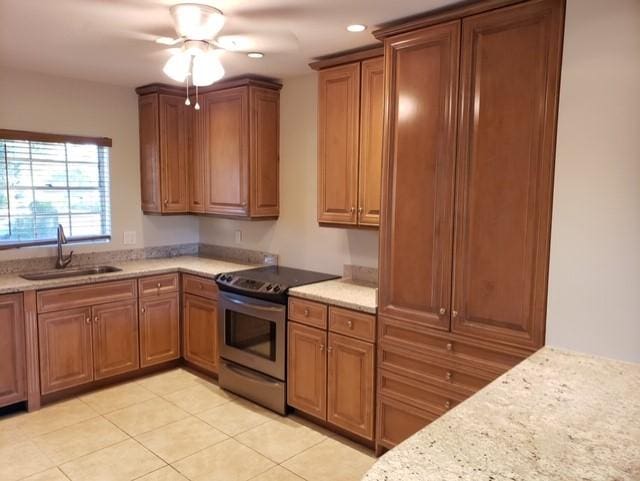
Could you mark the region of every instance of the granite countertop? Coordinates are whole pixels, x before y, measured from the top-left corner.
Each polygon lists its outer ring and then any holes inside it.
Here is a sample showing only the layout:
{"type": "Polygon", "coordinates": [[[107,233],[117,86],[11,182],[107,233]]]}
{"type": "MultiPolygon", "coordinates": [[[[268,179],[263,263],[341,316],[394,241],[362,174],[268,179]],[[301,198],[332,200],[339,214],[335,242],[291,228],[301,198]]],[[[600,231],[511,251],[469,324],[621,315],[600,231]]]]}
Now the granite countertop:
{"type": "Polygon", "coordinates": [[[0,294],[30,290],[36,290],[114,280],[173,272],[183,272],[208,277],[212,277],[220,273],[252,268],[257,266],[236,263],[208,258],[189,256],[179,256],[179,257],[130,261],[110,264],[123,270],[118,272],[40,281],[32,281],[23,279],[17,274],[0,275],[0,294]]]}
{"type": "Polygon", "coordinates": [[[365,476],[362,481],[548,481],[588,480],[593,481],[640,481],[640,364],[626,363],[548,348],[543,348],[476,394],[380,458],[365,476]]]}
{"type": "Polygon", "coordinates": [[[377,288],[372,285],[359,282],[349,279],[337,279],[293,288],[289,290],[289,294],[293,296],[344,307],[355,310],[375,314],[377,309],[377,288]]]}

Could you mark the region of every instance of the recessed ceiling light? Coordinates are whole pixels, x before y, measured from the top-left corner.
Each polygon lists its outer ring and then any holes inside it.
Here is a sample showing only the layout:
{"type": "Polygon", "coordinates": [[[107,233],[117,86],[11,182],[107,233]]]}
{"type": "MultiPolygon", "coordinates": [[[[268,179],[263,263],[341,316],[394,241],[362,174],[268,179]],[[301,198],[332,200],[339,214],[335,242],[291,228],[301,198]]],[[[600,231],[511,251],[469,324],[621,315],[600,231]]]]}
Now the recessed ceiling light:
{"type": "Polygon", "coordinates": [[[366,30],[366,26],[362,24],[353,24],[346,27],[349,32],[355,32],[353,33],[361,32],[365,30],[366,30]]]}
{"type": "Polygon", "coordinates": [[[264,57],[264,54],[260,52],[250,52],[246,54],[248,57],[256,59],[259,59],[264,57]]]}

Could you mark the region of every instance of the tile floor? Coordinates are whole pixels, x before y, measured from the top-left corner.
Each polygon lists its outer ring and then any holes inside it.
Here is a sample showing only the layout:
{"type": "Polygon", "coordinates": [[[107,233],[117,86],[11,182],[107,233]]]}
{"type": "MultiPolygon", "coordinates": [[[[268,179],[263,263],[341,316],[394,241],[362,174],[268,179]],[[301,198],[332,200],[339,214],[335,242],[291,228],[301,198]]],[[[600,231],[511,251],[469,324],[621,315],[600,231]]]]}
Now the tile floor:
{"type": "Polygon", "coordinates": [[[98,391],[46,407],[37,412],[0,417],[0,481],[122,481],[129,480],[152,481],[358,481],[375,460],[371,452],[295,416],[281,417],[224,391],[213,384],[180,368],[139,380],[98,391]]]}

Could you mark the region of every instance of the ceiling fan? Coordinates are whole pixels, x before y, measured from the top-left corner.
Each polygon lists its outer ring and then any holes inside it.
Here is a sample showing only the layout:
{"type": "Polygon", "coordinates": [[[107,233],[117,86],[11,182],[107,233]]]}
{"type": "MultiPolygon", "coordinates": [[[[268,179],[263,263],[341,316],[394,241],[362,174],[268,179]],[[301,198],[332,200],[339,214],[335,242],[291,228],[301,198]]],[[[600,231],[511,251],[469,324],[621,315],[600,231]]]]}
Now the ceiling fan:
{"type": "MultiPolygon", "coordinates": [[[[221,79],[226,74],[219,57],[221,52],[227,50],[238,51],[239,45],[232,43],[220,41],[217,37],[225,22],[225,16],[221,11],[211,6],[197,3],[180,3],[170,7],[170,11],[178,37],[174,38],[161,37],[155,42],[180,48],[172,54],[164,66],[163,71],[168,77],[178,82],[187,82],[187,94],[190,81],[196,88],[210,85],[221,79]]],[[[247,55],[254,58],[260,58],[264,55],[259,52],[248,52],[247,55]]],[[[199,110],[199,105],[196,98],[195,108],[199,110]]],[[[190,105],[188,94],[185,104],[190,105]]]]}

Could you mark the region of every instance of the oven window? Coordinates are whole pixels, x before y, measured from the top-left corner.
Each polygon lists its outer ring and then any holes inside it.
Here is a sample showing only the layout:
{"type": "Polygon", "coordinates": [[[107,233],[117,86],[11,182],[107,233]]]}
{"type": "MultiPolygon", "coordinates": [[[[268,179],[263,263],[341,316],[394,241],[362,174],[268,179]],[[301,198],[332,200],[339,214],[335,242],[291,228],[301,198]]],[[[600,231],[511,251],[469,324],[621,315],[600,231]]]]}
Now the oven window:
{"type": "Polygon", "coordinates": [[[276,324],[271,321],[229,310],[226,310],[225,329],[225,344],[232,347],[268,360],[275,361],[276,357],[276,324]]]}

